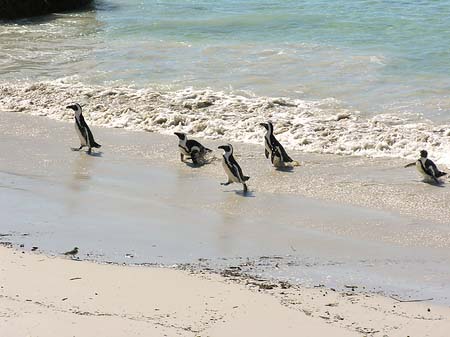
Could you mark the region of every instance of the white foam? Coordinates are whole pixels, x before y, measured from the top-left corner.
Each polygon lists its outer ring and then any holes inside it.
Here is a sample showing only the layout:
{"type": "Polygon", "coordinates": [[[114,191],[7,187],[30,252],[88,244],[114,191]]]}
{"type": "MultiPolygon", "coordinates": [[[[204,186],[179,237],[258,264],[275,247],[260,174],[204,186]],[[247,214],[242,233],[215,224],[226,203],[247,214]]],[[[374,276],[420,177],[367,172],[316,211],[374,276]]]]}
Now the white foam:
{"type": "Polygon", "coordinates": [[[106,127],[122,128],[171,134],[175,131],[182,131],[197,137],[262,144],[264,131],[258,124],[264,121],[271,120],[275,125],[275,132],[279,140],[288,148],[309,152],[378,157],[383,156],[416,159],[421,149],[426,149],[437,163],[450,166],[450,125],[436,125],[415,115],[380,114],[372,118],[364,118],[358,112],[343,108],[338,101],[331,99],[312,101],[284,98],[258,97],[243,94],[239,95],[209,90],[196,90],[189,88],[179,91],[157,91],[150,89],[139,89],[128,87],[112,87],[90,86],[64,79],[51,82],[0,84],[0,109],[22,112],[67,121],[72,120],[74,113],[64,108],[68,103],[79,102],[83,107],[85,117],[91,124],[106,127]]]}

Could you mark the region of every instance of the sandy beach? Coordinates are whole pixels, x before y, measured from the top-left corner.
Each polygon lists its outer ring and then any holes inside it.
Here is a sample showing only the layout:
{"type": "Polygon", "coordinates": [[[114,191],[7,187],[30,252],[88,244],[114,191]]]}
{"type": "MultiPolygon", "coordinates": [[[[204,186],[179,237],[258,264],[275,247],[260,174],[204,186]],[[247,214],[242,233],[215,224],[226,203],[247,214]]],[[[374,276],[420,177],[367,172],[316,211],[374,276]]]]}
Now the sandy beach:
{"type": "MultiPolygon", "coordinates": [[[[63,336],[69,323],[74,335],[86,336],[107,326],[111,336],[155,335],[210,336],[298,336],[300,331],[309,336],[445,336],[449,328],[449,264],[448,189],[422,183],[414,170],[404,170],[400,159],[374,159],[293,153],[303,165],[291,172],[275,172],[262,156],[262,146],[235,143],[237,158],[251,178],[249,197],[243,197],[238,186],[223,187],[218,184],[225,179],[219,160],[196,169],[178,161],[176,137],[117,129],[92,128],[103,149],[94,156],[69,151],[78,142],[72,124],[3,111],[0,115],[0,148],[5,155],[0,159],[0,207],[3,217],[0,227],[1,242],[16,249],[2,249],[0,284],[2,300],[0,334],[10,336],[63,336]],[[80,262],[60,258],[61,253],[78,245],[80,262]],[[28,252],[35,246],[37,255],[28,252]]],[[[212,148],[218,147],[218,141],[202,140],[212,148]]]]}
{"type": "Polygon", "coordinates": [[[339,293],[323,289],[286,288],[281,290],[262,290],[264,283],[231,281],[216,275],[206,274],[190,274],[172,269],[105,265],[36,255],[10,249],[0,248],[0,296],[2,304],[0,308],[0,333],[4,336],[95,336],[99,334],[113,336],[329,336],[446,336],[450,326],[450,309],[421,303],[403,303],[378,296],[354,293],[339,293]]]}

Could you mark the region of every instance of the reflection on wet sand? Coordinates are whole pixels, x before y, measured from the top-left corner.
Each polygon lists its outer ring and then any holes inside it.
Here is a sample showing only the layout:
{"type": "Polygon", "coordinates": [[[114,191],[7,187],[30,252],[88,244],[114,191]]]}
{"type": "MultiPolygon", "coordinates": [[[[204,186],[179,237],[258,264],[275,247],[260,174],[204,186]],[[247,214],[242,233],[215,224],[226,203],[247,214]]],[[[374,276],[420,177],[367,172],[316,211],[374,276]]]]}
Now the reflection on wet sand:
{"type": "Polygon", "coordinates": [[[76,153],[71,166],[72,170],[72,174],[67,176],[68,177],[67,186],[69,192],[61,195],[65,201],[65,205],[67,210],[69,211],[78,209],[80,205],[83,201],[83,195],[89,188],[89,184],[91,179],[91,175],[95,166],[95,162],[97,159],[87,155],[84,153],[76,153]]]}

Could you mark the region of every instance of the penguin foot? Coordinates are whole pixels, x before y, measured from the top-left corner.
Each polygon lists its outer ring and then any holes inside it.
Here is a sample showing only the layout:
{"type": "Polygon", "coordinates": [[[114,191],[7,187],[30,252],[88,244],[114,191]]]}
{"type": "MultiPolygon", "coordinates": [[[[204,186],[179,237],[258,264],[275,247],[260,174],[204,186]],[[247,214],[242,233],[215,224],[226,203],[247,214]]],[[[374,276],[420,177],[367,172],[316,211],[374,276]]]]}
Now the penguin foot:
{"type": "Polygon", "coordinates": [[[248,188],[246,184],[243,184],[243,190],[244,194],[248,192],[248,188]]]}
{"type": "Polygon", "coordinates": [[[75,148],[71,147],[71,150],[74,151],[79,151],[84,147],[82,146],[78,147],[80,148],[75,148]]]}
{"type": "Polygon", "coordinates": [[[220,183],[220,185],[225,186],[229,185],[231,182],[227,182],[223,183],[220,183]]]}
{"type": "Polygon", "coordinates": [[[92,149],[90,147],[87,152],[87,154],[91,154],[92,153],[92,149]]]}

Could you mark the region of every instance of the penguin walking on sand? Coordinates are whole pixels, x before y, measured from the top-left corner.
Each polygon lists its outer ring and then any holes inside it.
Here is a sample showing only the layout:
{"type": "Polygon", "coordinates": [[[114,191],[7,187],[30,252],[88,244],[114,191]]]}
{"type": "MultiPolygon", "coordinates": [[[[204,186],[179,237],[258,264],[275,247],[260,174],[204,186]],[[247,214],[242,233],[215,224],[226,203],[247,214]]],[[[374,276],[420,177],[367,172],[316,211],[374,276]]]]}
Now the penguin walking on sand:
{"type": "Polygon", "coordinates": [[[294,166],[299,166],[299,162],[295,161],[289,156],[284,148],[275,137],[273,133],[274,130],[273,125],[270,121],[266,123],[260,123],[260,126],[262,126],[266,129],[265,140],[265,154],[266,158],[270,159],[272,163],[275,167],[280,168],[287,166],[285,165],[294,166]]]}
{"type": "Polygon", "coordinates": [[[229,180],[225,183],[220,184],[226,186],[232,183],[239,183],[243,184],[243,191],[245,194],[248,190],[246,183],[250,178],[250,177],[244,175],[241,168],[234,158],[233,153],[233,148],[231,144],[228,144],[217,147],[220,149],[222,149],[226,152],[223,155],[223,159],[222,164],[229,180]]]}
{"type": "Polygon", "coordinates": [[[195,165],[202,163],[206,154],[212,152],[212,150],[207,148],[201,144],[197,141],[191,139],[187,139],[186,133],[176,132],[174,133],[179,139],[179,145],[178,145],[180,152],[180,158],[183,163],[185,161],[185,157],[190,158],[195,165]]]}
{"type": "Polygon", "coordinates": [[[87,124],[84,119],[81,106],[77,102],[76,104],[70,105],[65,108],[75,110],[75,128],[77,132],[81,144],[79,148],[72,148],[73,151],[80,151],[84,147],[88,147],[88,154],[92,154],[91,153],[92,148],[99,148],[102,146],[95,142],[93,135],[87,124]]]}
{"type": "Polygon", "coordinates": [[[416,166],[416,168],[421,175],[426,179],[431,180],[438,184],[441,182],[437,179],[447,174],[447,173],[440,171],[432,160],[428,159],[428,155],[427,151],[423,150],[420,153],[420,158],[416,161],[412,163],[405,165],[405,168],[412,166],[416,166]]]}

